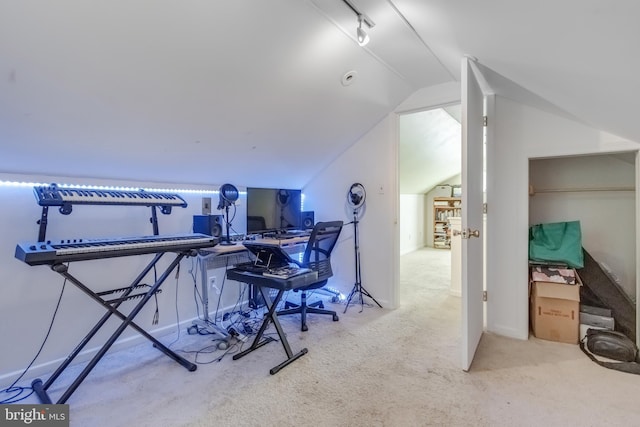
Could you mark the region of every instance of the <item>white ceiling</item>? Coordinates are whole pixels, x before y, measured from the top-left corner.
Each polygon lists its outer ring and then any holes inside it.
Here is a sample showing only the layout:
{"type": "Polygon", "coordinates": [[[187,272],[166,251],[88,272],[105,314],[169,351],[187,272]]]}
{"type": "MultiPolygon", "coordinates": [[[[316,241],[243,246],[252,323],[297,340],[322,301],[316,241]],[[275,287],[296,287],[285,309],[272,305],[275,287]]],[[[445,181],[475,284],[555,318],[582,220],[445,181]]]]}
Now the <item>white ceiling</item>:
{"type": "Polygon", "coordinates": [[[439,184],[458,184],[461,171],[461,125],[460,121],[461,105],[457,105],[402,115],[399,122],[399,175],[400,194],[425,194],[439,184]]]}
{"type": "Polygon", "coordinates": [[[633,0],[577,0],[524,2],[503,0],[351,0],[377,24],[368,31],[372,40],[364,49],[355,42],[356,15],[340,0],[238,0],[222,2],[196,0],[22,1],[0,2],[0,172],[12,172],[176,182],[301,187],[417,89],[459,80],[460,57],[467,53],[478,58],[479,62],[595,127],[640,142],[640,121],[635,117],[640,108],[640,86],[636,74],[640,68],[640,25],[640,2],[633,0]],[[352,70],[358,74],[350,86],[342,86],[342,76],[352,70]]]}

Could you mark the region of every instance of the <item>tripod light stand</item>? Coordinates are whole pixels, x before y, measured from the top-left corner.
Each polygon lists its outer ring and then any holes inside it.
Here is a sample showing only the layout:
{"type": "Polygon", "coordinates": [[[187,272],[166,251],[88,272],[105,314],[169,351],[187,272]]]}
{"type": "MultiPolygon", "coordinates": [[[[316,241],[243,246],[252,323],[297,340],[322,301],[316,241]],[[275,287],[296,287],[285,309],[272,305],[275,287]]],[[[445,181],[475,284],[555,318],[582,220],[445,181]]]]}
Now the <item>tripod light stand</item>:
{"type": "Polygon", "coordinates": [[[285,209],[289,204],[291,196],[288,190],[280,189],[276,196],[276,201],[280,208],[280,230],[283,230],[289,227],[289,222],[285,219],[284,212],[285,209]]]}
{"type": "Polygon", "coordinates": [[[362,312],[364,305],[363,295],[371,298],[381,309],[382,307],[372,295],[362,286],[359,244],[358,235],[358,215],[360,210],[364,205],[366,197],[366,192],[363,185],[359,183],[354,183],[350,188],[347,197],[347,201],[353,210],[354,239],[355,259],[355,283],[348,297],[344,312],[345,314],[354,296],[359,297],[362,312]]]}
{"type": "Polygon", "coordinates": [[[237,188],[231,184],[225,184],[220,187],[219,192],[219,203],[217,208],[218,210],[225,209],[226,217],[225,221],[226,223],[226,235],[219,244],[222,245],[234,245],[235,243],[231,242],[230,235],[230,226],[231,222],[229,218],[229,207],[235,204],[239,197],[239,192],[237,188]]]}

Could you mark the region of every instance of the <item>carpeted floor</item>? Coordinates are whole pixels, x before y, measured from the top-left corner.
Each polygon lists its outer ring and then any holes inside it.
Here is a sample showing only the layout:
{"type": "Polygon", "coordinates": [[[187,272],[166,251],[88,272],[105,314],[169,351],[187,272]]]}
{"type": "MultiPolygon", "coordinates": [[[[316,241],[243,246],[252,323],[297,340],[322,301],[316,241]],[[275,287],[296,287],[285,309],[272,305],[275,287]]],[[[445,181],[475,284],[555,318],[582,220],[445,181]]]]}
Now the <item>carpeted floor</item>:
{"type": "MultiPolygon", "coordinates": [[[[583,355],[578,346],[531,339],[523,341],[487,334],[483,336],[470,372],[460,370],[460,299],[449,294],[449,251],[424,249],[401,257],[401,307],[396,310],[381,309],[374,306],[352,306],[343,315],[344,305],[326,303],[337,310],[341,321],[333,322],[329,316],[309,316],[309,331],[300,333],[297,315],[280,318],[294,352],[306,346],[310,352],[274,376],[268,370],[285,359],[282,346],[275,341],[235,362],[229,355],[216,362],[224,352],[215,349],[210,337],[183,334],[170,346],[200,364],[195,372],[189,372],[147,344],[107,355],[69,400],[72,426],[299,426],[304,425],[337,426],[619,426],[640,425],[638,398],[640,377],[607,370],[596,365],[583,355]]],[[[177,339],[172,336],[162,340],[169,343],[177,339]]]]}

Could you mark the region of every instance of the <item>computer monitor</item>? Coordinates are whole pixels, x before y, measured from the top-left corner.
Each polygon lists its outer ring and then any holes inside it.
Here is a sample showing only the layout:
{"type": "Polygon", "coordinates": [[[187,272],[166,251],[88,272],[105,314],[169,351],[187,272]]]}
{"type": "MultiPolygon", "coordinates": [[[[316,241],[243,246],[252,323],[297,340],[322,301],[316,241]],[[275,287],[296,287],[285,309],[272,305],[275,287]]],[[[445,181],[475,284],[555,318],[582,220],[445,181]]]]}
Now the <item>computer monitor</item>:
{"type": "Polygon", "coordinates": [[[302,194],[301,190],[289,189],[261,188],[247,187],[247,234],[254,234],[270,232],[277,232],[289,230],[302,229],[301,210],[302,194]]]}

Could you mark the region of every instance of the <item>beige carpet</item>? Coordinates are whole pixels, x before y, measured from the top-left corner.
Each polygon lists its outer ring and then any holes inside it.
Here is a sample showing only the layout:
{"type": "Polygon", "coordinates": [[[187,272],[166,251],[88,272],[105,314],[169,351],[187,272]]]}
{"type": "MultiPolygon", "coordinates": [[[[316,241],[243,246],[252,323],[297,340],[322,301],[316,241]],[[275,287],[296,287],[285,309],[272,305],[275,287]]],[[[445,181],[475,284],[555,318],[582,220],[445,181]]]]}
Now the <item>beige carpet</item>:
{"type": "MultiPolygon", "coordinates": [[[[402,307],[393,311],[370,306],[352,306],[343,315],[344,305],[326,304],[339,310],[340,322],[332,322],[329,316],[309,316],[309,332],[300,333],[298,317],[283,317],[282,322],[294,352],[305,346],[310,352],[274,376],[268,370],[283,360],[284,352],[279,342],[273,342],[235,362],[228,355],[219,362],[208,363],[223,354],[218,350],[198,354],[198,371],[189,372],[147,344],[106,356],[70,399],[72,426],[334,426],[619,426],[640,425],[640,377],[607,370],[596,365],[584,356],[577,346],[537,340],[520,341],[484,334],[470,372],[460,370],[460,299],[449,295],[449,252],[441,250],[424,249],[402,257],[402,307]]],[[[212,343],[210,337],[182,334],[172,348],[186,351],[207,349],[212,343]]],[[[171,343],[177,337],[169,335],[162,342],[171,343]]],[[[190,360],[196,360],[195,353],[183,353],[190,360]]],[[[51,389],[54,399],[60,391],[51,389]]]]}

